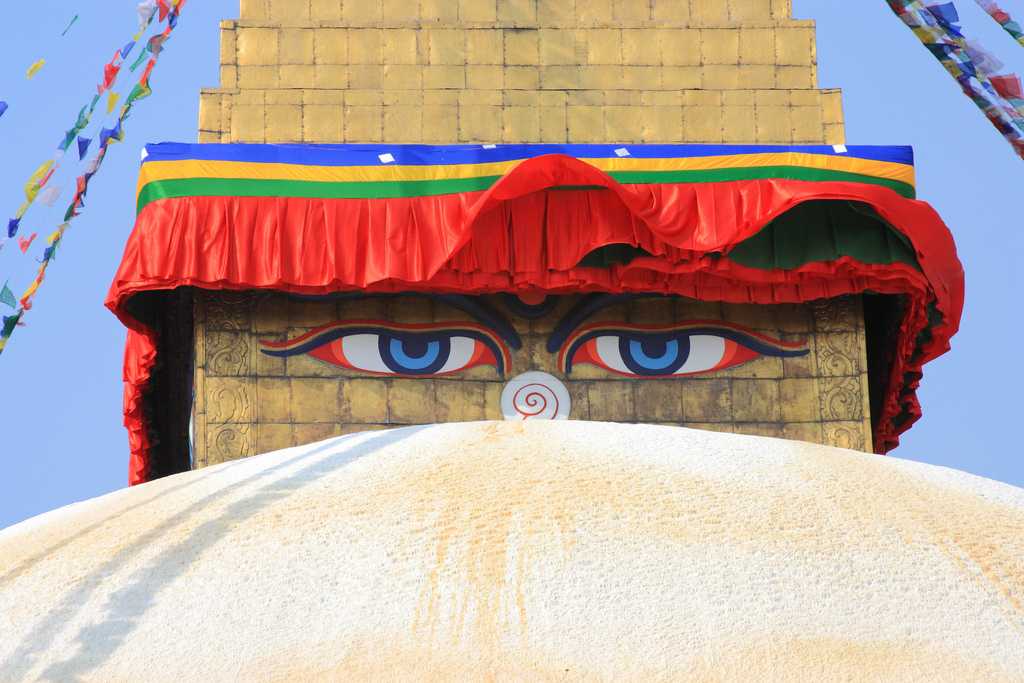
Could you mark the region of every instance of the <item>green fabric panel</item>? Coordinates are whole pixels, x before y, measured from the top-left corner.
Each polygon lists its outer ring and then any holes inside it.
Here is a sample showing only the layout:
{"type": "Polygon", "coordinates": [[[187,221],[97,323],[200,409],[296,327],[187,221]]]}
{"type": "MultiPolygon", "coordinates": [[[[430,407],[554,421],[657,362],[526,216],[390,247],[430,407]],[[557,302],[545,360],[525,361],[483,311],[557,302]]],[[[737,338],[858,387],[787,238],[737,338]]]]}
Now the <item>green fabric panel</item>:
{"type": "Polygon", "coordinates": [[[833,261],[844,256],[869,264],[903,263],[920,269],[913,249],[905,237],[887,223],[866,204],[855,202],[816,200],[802,203],[778,217],[759,232],[733,248],[727,255],[729,259],[743,266],[765,270],[791,270],[808,263],[833,261]]]}
{"type": "Polygon", "coordinates": [[[594,250],[585,255],[577,265],[579,267],[609,268],[613,265],[624,265],[630,263],[636,258],[650,255],[646,250],[627,244],[610,244],[594,250]]]}
{"type": "MultiPolygon", "coordinates": [[[[502,176],[486,176],[476,178],[410,181],[332,182],[255,179],[191,178],[156,181],[147,184],[139,194],[137,208],[140,212],[150,202],[161,199],[194,196],[289,197],[341,199],[390,198],[443,195],[486,190],[502,176]]],[[[631,184],[705,183],[777,178],[808,181],[838,181],[863,183],[888,187],[906,197],[914,197],[914,187],[901,182],[852,173],[797,167],[767,167],[686,171],[627,171],[613,172],[608,174],[620,183],[631,184]]]]}

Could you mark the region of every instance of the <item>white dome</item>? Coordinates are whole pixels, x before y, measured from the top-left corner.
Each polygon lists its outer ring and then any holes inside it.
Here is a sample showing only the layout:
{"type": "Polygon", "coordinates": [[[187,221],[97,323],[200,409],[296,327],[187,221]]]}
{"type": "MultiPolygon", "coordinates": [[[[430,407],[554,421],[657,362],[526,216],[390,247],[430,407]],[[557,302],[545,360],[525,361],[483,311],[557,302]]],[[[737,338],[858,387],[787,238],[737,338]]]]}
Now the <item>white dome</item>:
{"type": "Polygon", "coordinates": [[[46,514],[0,532],[0,680],[166,681],[356,679],[814,679],[1024,680],[1024,491],[951,470],[809,444],[664,427],[567,421],[452,424],[352,435],[164,479],[46,514]]]}

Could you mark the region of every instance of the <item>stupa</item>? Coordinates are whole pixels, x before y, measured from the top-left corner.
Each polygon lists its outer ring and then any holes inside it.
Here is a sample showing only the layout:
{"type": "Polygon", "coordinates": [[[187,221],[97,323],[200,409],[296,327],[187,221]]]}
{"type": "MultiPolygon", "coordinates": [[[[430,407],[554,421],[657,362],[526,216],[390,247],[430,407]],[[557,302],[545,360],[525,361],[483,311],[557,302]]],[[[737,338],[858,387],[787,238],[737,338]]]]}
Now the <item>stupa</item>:
{"type": "Polygon", "coordinates": [[[242,0],[240,20],[222,23],[221,87],[202,92],[199,144],[163,143],[146,146],[137,193],[138,218],[106,303],[129,329],[124,372],[132,489],[40,517],[0,533],[0,551],[15,559],[0,581],[10,636],[0,646],[0,678],[127,680],[463,678],[593,679],[762,678],[1011,679],[1024,677],[1024,492],[958,473],[882,458],[922,414],[915,393],[927,362],[948,350],[963,306],[963,274],[949,229],[917,194],[910,148],[846,145],[839,92],[817,87],[813,22],[793,19],[789,0],[242,0]]]}

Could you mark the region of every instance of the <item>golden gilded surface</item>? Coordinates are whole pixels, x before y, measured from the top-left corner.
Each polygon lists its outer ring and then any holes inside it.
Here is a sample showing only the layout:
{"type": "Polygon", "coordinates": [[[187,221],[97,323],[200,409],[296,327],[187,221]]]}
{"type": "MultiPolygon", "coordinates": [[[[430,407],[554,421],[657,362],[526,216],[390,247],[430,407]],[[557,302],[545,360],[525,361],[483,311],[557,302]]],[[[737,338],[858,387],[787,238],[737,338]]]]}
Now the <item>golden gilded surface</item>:
{"type": "Polygon", "coordinates": [[[864,450],[871,450],[863,321],[859,298],[844,298],[813,305],[737,305],[683,300],[637,300],[609,307],[590,319],[654,325],[703,318],[735,323],[784,341],[806,341],[810,354],[795,358],[764,357],[717,373],[673,379],[629,379],[590,365],[576,365],[568,377],[559,371],[556,356],[545,349],[554,324],[567,312],[577,297],[564,297],[552,314],[530,322],[508,313],[497,299],[485,298],[496,310],[504,311],[523,339],[523,348],[512,351],[512,365],[503,378],[490,366],[472,368],[452,376],[412,379],[371,376],[337,367],[305,355],[277,358],[260,353],[260,340],[285,341],[334,320],[379,319],[395,322],[446,322],[472,320],[464,313],[426,297],[406,296],[330,302],[294,301],[280,295],[202,294],[196,303],[196,348],[195,463],[202,466],[356,431],[427,423],[502,419],[500,396],[508,378],[528,370],[543,370],[563,380],[572,398],[572,419],[680,425],[725,432],[779,437],[864,450]]]}
{"type": "Polygon", "coordinates": [[[240,19],[221,23],[221,88],[205,90],[201,95],[200,140],[206,142],[374,142],[453,144],[459,142],[568,142],[843,143],[844,134],[840,92],[818,89],[813,22],[793,19],[789,0],[252,0],[242,0],[240,19]]]}
{"type": "MultiPolygon", "coordinates": [[[[221,23],[221,87],[201,94],[200,140],[204,142],[388,142],[401,143],[536,142],[843,143],[841,92],[817,88],[814,22],[792,19],[791,0],[242,0],[239,19],[221,23]]],[[[197,301],[195,440],[198,466],[348,432],[394,425],[500,418],[501,379],[479,367],[458,378],[408,380],[355,377],[307,357],[272,358],[258,352],[258,338],[283,339],[348,314],[406,322],[429,321],[438,313],[423,300],[369,300],[341,305],[228,295],[197,301]]],[[[691,313],[743,323],[784,338],[807,337],[813,353],[798,359],[765,358],[711,377],[652,381],[623,380],[581,365],[568,383],[577,419],[674,424],[779,437],[871,450],[863,322],[857,300],[843,300],[814,307],[751,307],[690,303],[688,312],[643,301],[607,315],[658,322],[691,313]]],[[[508,376],[531,368],[554,372],[555,359],[543,351],[545,319],[521,328],[526,341],[508,376]]]]}

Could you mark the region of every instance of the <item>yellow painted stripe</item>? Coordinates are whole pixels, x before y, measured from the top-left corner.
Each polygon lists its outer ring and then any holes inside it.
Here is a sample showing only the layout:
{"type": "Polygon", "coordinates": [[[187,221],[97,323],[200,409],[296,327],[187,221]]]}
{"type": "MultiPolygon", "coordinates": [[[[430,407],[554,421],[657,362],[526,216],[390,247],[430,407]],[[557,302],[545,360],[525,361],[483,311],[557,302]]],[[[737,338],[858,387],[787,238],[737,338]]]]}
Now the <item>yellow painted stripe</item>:
{"type": "MultiPolygon", "coordinates": [[[[197,160],[156,161],[143,164],[139,179],[139,190],[150,182],[186,178],[222,178],[307,181],[318,182],[391,182],[462,179],[505,175],[523,160],[472,164],[409,166],[392,165],[370,166],[319,166],[295,164],[197,160]]],[[[914,185],[914,167],[904,164],[847,157],[787,152],[718,156],[651,159],[627,158],[580,159],[603,171],[640,171],[709,170],[729,168],[753,168],[767,166],[792,166],[848,172],[892,180],[914,185]]]]}

